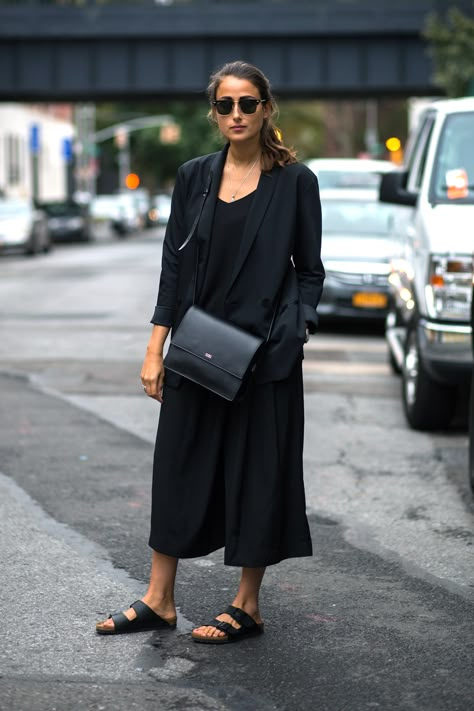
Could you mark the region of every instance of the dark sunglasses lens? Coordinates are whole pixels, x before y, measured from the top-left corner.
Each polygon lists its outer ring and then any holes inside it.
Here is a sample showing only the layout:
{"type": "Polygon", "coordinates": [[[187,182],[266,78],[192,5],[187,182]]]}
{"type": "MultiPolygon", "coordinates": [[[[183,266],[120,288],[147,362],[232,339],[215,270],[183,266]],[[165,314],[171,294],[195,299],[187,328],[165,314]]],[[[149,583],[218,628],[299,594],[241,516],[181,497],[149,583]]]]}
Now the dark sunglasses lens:
{"type": "Polygon", "coordinates": [[[243,113],[248,114],[255,113],[259,101],[255,99],[251,98],[244,98],[239,100],[239,106],[243,113]]]}
{"type": "Polygon", "coordinates": [[[227,115],[231,113],[233,106],[233,102],[230,100],[217,100],[215,103],[216,108],[217,112],[221,115],[227,115]]]}

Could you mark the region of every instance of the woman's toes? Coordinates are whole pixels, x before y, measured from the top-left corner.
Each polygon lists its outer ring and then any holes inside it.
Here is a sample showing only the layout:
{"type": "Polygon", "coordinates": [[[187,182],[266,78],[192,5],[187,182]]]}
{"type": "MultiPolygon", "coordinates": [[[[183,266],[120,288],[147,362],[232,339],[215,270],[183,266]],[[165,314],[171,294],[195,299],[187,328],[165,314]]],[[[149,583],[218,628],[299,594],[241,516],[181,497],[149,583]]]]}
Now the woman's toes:
{"type": "Polygon", "coordinates": [[[198,636],[205,637],[210,637],[225,636],[223,632],[214,627],[210,626],[204,626],[195,629],[194,631],[198,636]]]}
{"type": "Polygon", "coordinates": [[[112,629],[114,625],[113,626],[113,621],[110,619],[106,619],[96,624],[96,628],[101,629],[112,629]]]}

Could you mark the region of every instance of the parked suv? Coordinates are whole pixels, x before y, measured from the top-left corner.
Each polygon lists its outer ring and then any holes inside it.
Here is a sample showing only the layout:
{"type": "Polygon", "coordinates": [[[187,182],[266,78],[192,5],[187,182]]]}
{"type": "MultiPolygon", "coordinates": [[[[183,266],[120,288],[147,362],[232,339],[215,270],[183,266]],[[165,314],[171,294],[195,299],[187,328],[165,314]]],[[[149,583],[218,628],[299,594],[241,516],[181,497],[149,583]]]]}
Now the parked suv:
{"type": "Polygon", "coordinates": [[[450,423],[459,400],[467,398],[472,370],[470,307],[472,295],[472,251],[474,239],[474,98],[436,101],[426,108],[408,142],[403,170],[383,175],[380,190],[380,200],[398,205],[394,213],[393,232],[398,243],[397,258],[392,261],[392,271],[389,278],[392,289],[392,304],[387,320],[387,338],[392,364],[401,371],[403,380],[402,393],[405,412],[409,423],[414,429],[429,430],[444,428],[450,423]]]}

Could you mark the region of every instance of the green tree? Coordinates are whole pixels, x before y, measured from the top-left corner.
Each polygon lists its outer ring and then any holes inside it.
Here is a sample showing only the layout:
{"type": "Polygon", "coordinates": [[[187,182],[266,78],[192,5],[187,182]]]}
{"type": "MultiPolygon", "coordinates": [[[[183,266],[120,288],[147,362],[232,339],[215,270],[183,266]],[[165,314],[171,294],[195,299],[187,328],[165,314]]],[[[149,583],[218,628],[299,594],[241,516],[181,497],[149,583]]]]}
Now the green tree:
{"type": "Polygon", "coordinates": [[[458,97],[474,93],[474,18],[466,15],[457,8],[450,8],[444,17],[434,14],[428,17],[423,34],[430,44],[429,50],[434,62],[435,67],[434,80],[445,92],[449,97],[458,97]]]}
{"type": "Polygon", "coordinates": [[[278,102],[279,108],[279,116],[274,120],[282,133],[282,139],[285,145],[293,147],[297,153],[297,158],[301,161],[321,155],[323,147],[323,110],[320,102],[303,100],[283,100],[278,102]]]}

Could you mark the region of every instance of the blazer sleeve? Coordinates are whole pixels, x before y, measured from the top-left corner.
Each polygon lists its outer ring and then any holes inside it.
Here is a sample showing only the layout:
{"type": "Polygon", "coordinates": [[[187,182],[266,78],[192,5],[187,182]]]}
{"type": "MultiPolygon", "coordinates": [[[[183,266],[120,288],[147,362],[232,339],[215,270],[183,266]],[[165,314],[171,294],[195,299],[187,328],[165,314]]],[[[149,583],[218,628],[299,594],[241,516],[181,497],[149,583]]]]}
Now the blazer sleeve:
{"type": "Polygon", "coordinates": [[[321,237],[322,229],[321,208],[318,183],[316,175],[307,170],[299,183],[297,217],[297,236],[293,256],[298,281],[299,291],[309,332],[314,333],[317,327],[318,321],[316,309],[321,297],[325,273],[321,258],[321,237]]]}
{"type": "Polygon", "coordinates": [[[178,249],[184,241],[185,188],[183,172],[181,167],[178,171],[172,198],[170,215],[166,230],[163,246],[160,280],[157,301],[151,323],[169,327],[173,326],[176,313],[178,280],[179,258],[178,249]]]}

